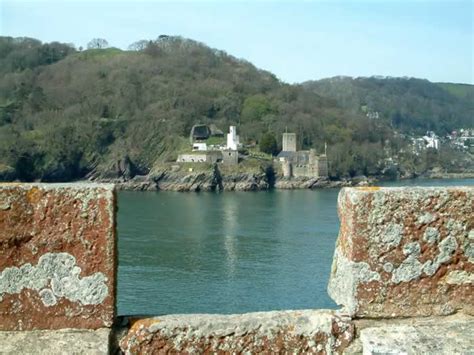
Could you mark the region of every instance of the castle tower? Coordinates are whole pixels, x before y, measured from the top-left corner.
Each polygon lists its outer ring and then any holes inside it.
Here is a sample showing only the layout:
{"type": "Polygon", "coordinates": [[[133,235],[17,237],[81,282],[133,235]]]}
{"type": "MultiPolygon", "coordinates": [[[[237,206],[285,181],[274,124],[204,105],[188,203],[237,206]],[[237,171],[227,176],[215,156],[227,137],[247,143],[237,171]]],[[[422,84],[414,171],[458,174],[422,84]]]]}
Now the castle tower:
{"type": "Polygon", "coordinates": [[[283,151],[295,152],[297,151],[296,146],[296,133],[283,133],[282,150],[283,151]]]}

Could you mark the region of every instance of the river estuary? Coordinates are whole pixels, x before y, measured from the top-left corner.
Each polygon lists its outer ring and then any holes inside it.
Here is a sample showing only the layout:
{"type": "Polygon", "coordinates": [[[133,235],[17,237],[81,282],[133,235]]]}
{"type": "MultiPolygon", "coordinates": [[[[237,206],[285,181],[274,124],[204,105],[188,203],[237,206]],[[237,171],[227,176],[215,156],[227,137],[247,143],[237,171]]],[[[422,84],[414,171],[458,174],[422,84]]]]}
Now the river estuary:
{"type": "MultiPolygon", "coordinates": [[[[119,315],[132,314],[208,313],[237,313],[284,309],[335,308],[335,304],[328,296],[326,290],[339,224],[336,208],[338,189],[319,190],[281,190],[265,192],[187,193],[169,192],[119,192],[118,228],[119,254],[118,296],[118,311],[119,315]]],[[[416,180],[385,184],[390,186],[413,185],[433,186],[446,185],[474,185],[474,179],[458,180],[416,180]]]]}

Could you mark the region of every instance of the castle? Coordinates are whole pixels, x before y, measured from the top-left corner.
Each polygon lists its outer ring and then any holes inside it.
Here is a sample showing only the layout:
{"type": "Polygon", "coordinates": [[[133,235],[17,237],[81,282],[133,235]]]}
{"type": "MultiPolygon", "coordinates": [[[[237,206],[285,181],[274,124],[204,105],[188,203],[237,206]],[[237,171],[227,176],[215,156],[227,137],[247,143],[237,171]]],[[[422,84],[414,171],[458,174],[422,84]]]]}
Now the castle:
{"type": "Polygon", "coordinates": [[[295,177],[307,177],[311,178],[328,177],[328,163],[326,154],[320,155],[316,155],[315,149],[305,150],[297,150],[297,146],[296,133],[283,133],[282,150],[277,157],[281,164],[284,177],[288,178],[295,177]]]}

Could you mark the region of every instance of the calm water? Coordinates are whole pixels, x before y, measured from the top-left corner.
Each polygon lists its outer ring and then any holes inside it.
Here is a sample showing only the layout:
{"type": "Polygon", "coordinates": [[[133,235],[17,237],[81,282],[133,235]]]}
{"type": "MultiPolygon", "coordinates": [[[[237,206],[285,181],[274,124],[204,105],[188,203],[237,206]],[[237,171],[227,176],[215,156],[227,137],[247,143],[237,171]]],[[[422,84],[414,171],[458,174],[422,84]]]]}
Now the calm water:
{"type": "MultiPolygon", "coordinates": [[[[119,197],[118,230],[119,242],[118,314],[211,313],[232,313],[284,309],[329,308],[335,307],[326,290],[339,223],[336,208],[338,190],[295,190],[291,191],[203,193],[144,192],[120,192],[119,197]]],[[[474,179],[460,180],[445,180],[407,181],[391,185],[474,185],[474,179]]]]}

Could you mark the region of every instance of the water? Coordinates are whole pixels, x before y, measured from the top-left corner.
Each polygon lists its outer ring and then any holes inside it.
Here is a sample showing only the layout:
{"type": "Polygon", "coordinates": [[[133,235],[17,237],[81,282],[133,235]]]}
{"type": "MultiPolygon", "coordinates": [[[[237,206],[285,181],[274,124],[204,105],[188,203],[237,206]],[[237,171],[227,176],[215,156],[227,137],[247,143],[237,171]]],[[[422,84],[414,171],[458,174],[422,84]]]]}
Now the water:
{"type": "MultiPolygon", "coordinates": [[[[217,313],[233,313],[285,309],[332,308],[337,307],[328,296],[326,290],[339,224],[336,208],[338,190],[293,190],[265,192],[187,193],[161,192],[120,192],[119,197],[118,230],[119,242],[118,314],[217,313]]],[[[406,181],[387,185],[474,185],[474,179],[460,180],[426,180],[406,181]]]]}

